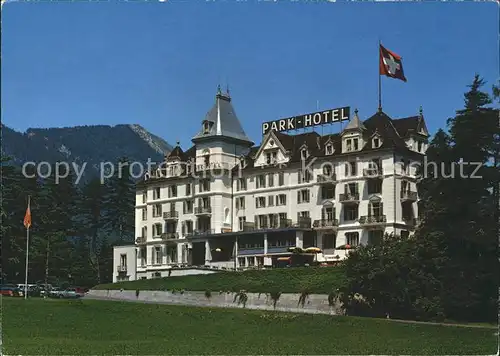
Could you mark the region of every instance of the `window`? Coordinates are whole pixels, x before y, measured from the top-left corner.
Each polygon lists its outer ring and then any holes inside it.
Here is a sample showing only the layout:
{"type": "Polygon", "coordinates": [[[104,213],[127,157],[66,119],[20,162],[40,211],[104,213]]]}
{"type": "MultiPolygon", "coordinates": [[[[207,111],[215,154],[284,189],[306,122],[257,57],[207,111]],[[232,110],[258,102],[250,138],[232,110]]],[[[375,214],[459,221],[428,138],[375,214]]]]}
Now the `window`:
{"type": "Polygon", "coordinates": [[[265,197],[256,197],[256,208],[261,208],[265,207],[266,203],[266,201],[265,197]]]}
{"type": "Polygon", "coordinates": [[[358,246],[359,244],[359,233],[357,232],[349,232],[345,234],[346,238],[346,244],[350,245],[352,247],[358,246]]]}
{"type": "Polygon", "coordinates": [[[355,138],[353,140],[353,147],[354,151],[357,151],[359,147],[358,146],[358,140],[359,139],[355,138]]]}
{"type": "Polygon", "coordinates": [[[313,176],[312,172],[308,169],[307,168],[304,172],[304,181],[306,182],[310,182],[312,180],[313,176]]]}
{"type": "Polygon", "coordinates": [[[162,213],[162,205],[160,204],[156,204],[154,205],[153,206],[153,217],[160,217],[162,213]]]}
{"type": "Polygon", "coordinates": [[[358,184],[356,183],[349,183],[345,185],[345,193],[348,194],[354,194],[358,193],[358,184]]]}
{"type": "Polygon", "coordinates": [[[265,175],[260,175],[255,178],[257,178],[256,183],[256,187],[257,189],[261,188],[265,188],[266,186],[266,179],[265,175]]]}
{"type": "Polygon", "coordinates": [[[193,213],[194,201],[195,200],[188,200],[184,202],[183,203],[183,212],[184,214],[188,214],[193,213]]]}
{"type": "Polygon", "coordinates": [[[203,132],[204,134],[208,134],[210,129],[210,125],[208,121],[205,121],[203,124],[203,132]]]}
{"type": "Polygon", "coordinates": [[[323,234],[322,239],[322,248],[325,249],[334,249],[336,246],[336,235],[334,234],[323,234]]]}
{"type": "Polygon", "coordinates": [[[302,189],[304,190],[299,190],[297,193],[297,202],[298,204],[311,202],[310,201],[310,193],[309,189],[302,189]]]}
{"type": "Polygon", "coordinates": [[[382,216],[383,214],[383,204],[380,202],[374,202],[370,203],[368,214],[370,216],[382,216]]]}
{"type": "Polygon", "coordinates": [[[370,173],[371,174],[382,174],[382,163],[380,159],[372,159],[369,163],[368,165],[370,173]]]}
{"type": "Polygon", "coordinates": [[[279,172],[278,176],[279,186],[283,186],[284,184],[284,174],[283,172],[279,172]]]}
{"type": "Polygon", "coordinates": [[[244,226],[246,221],[246,217],[244,215],[243,217],[239,217],[238,220],[239,226],[239,230],[242,231],[244,230],[244,226]]]}
{"type": "Polygon", "coordinates": [[[258,228],[262,229],[264,228],[268,228],[268,224],[267,215],[259,215],[258,218],[258,228]]]}
{"type": "Polygon", "coordinates": [[[210,156],[211,155],[207,154],[203,156],[204,160],[204,166],[206,167],[210,167],[210,156]]]}
{"type": "Polygon", "coordinates": [[[268,206],[274,206],[274,196],[268,196],[268,206]]]}
{"type": "Polygon", "coordinates": [[[278,214],[269,214],[268,217],[269,224],[269,228],[277,228],[278,226],[278,214]]]}
{"type": "Polygon", "coordinates": [[[155,264],[161,264],[162,262],[162,254],[161,247],[155,247],[155,264]]]}
{"type": "Polygon", "coordinates": [[[344,208],[344,221],[355,221],[358,217],[358,206],[356,205],[346,205],[344,208]]]}
{"type": "Polygon", "coordinates": [[[331,221],[335,220],[335,209],[332,207],[324,207],[322,211],[322,219],[324,220],[331,221]]]}
{"type": "Polygon", "coordinates": [[[333,184],[329,184],[327,185],[321,186],[321,193],[322,199],[334,199],[335,197],[335,185],[333,184]]]}
{"type": "Polygon", "coordinates": [[[407,172],[407,163],[405,159],[401,159],[401,174],[406,174],[407,172]]]}
{"type": "Polygon", "coordinates": [[[237,210],[241,209],[245,209],[245,197],[237,197],[235,200],[235,205],[237,210]]]}
{"type": "Polygon", "coordinates": [[[269,174],[268,177],[268,185],[269,187],[273,187],[274,185],[274,174],[269,174]]]}
{"type": "Polygon", "coordinates": [[[182,227],[182,235],[191,234],[193,233],[193,221],[191,220],[187,220],[183,222],[182,227]]]}
{"type": "Polygon", "coordinates": [[[381,142],[379,138],[380,137],[374,137],[373,140],[373,148],[379,148],[381,144],[381,142]]]}
{"type": "Polygon", "coordinates": [[[145,208],[142,208],[142,219],[143,221],[147,220],[147,207],[143,207],[145,208]]]}
{"type": "Polygon", "coordinates": [[[177,187],[176,185],[172,185],[168,187],[168,195],[169,199],[171,197],[177,197],[177,187]]]}
{"type": "Polygon", "coordinates": [[[142,203],[146,203],[147,201],[147,192],[143,192],[142,195],[142,203]]]}
{"type": "Polygon", "coordinates": [[[349,140],[346,140],[346,150],[347,152],[352,151],[352,143],[351,139],[347,139],[349,140]]]}
{"type": "Polygon", "coordinates": [[[421,141],[417,141],[417,151],[420,152],[422,151],[422,143],[421,141]]]}
{"type": "Polygon", "coordinates": [[[186,186],[186,196],[188,196],[192,194],[192,188],[191,183],[187,183],[186,186]]]}
{"type": "Polygon", "coordinates": [[[210,190],[210,180],[208,179],[202,179],[201,181],[200,179],[199,187],[200,193],[203,192],[209,192],[210,190]]]}
{"type": "Polygon", "coordinates": [[[333,153],[333,145],[331,144],[327,144],[325,148],[325,154],[328,155],[332,155],[333,153]]]}
{"type": "Polygon", "coordinates": [[[208,197],[205,197],[198,200],[198,205],[199,207],[208,208],[210,207],[210,201],[208,197]]]}
{"type": "Polygon", "coordinates": [[[372,230],[368,232],[368,244],[371,245],[379,245],[382,243],[383,239],[383,231],[381,230],[372,230]]]}
{"type": "Polygon", "coordinates": [[[368,194],[382,194],[382,179],[369,179],[367,182],[367,188],[368,194]]]}
{"type": "Polygon", "coordinates": [[[275,151],[273,152],[267,152],[266,155],[266,164],[270,165],[271,164],[276,164],[277,162],[277,152],[275,151]]]}
{"type": "Polygon", "coordinates": [[[127,265],[127,255],[125,254],[121,254],[120,257],[120,266],[122,266],[126,267],[127,265]]]}
{"type": "Polygon", "coordinates": [[[310,218],[310,212],[308,211],[302,211],[297,213],[298,219],[305,218],[310,218]]]}
{"type": "Polygon", "coordinates": [[[352,162],[347,162],[345,165],[345,176],[356,176],[357,174],[357,162],[355,161],[350,161],[352,162]]]}
{"type": "Polygon", "coordinates": [[[147,238],[147,227],[142,227],[141,232],[142,235],[140,235],[144,238],[147,238]]]}
{"type": "Polygon", "coordinates": [[[159,237],[162,233],[162,224],[158,223],[153,225],[153,237],[159,237]]]}
{"type": "Polygon", "coordinates": [[[279,221],[280,225],[285,226],[287,222],[287,213],[279,213],[279,221]]]}
{"type": "Polygon", "coordinates": [[[145,267],[146,266],[147,256],[147,251],[146,247],[144,247],[140,249],[139,248],[140,265],[141,267],[145,267]]]}
{"type": "Polygon", "coordinates": [[[328,176],[332,176],[333,170],[333,166],[331,164],[327,164],[323,166],[323,175],[328,176]]]}
{"type": "Polygon", "coordinates": [[[237,183],[236,190],[238,191],[242,190],[246,190],[246,179],[244,178],[238,178],[237,183]]]}
{"type": "Polygon", "coordinates": [[[301,159],[304,160],[308,158],[309,154],[308,155],[308,150],[304,148],[304,149],[301,150],[301,159]]]}
{"type": "Polygon", "coordinates": [[[161,188],[157,187],[153,189],[153,200],[160,199],[160,189],[161,188]]]}
{"type": "Polygon", "coordinates": [[[276,201],[276,205],[278,206],[282,206],[286,205],[286,195],[284,194],[279,194],[281,195],[277,195],[276,201]]]}

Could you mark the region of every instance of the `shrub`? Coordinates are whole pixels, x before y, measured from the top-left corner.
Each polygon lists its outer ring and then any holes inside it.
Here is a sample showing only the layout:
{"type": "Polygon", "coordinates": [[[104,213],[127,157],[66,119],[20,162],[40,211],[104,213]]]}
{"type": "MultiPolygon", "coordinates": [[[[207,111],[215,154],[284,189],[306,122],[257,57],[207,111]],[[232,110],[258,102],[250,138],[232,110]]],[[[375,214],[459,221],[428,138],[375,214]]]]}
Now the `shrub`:
{"type": "Polygon", "coordinates": [[[269,293],[269,294],[273,302],[273,307],[275,310],[278,301],[281,295],[281,292],[277,291],[273,291],[269,293]]]}
{"type": "Polygon", "coordinates": [[[212,295],[210,290],[206,290],[205,293],[205,297],[208,299],[210,299],[212,295]]]}
{"type": "Polygon", "coordinates": [[[303,309],[305,305],[305,303],[310,293],[307,289],[303,289],[301,292],[297,306],[298,305],[299,306],[300,305],[303,309]]]}
{"type": "Polygon", "coordinates": [[[237,293],[236,294],[232,303],[237,302],[238,305],[242,304],[245,309],[246,305],[246,304],[248,300],[248,297],[244,290],[242,290],[237,293]]]}

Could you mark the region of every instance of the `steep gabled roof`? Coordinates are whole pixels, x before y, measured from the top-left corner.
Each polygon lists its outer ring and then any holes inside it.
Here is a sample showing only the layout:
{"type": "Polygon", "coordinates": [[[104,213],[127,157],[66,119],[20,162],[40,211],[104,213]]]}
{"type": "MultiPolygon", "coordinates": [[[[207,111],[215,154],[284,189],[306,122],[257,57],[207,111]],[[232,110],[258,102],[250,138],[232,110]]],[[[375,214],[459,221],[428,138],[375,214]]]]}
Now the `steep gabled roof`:
{"type": "Polygon", "coordinates": [[[231,103],[231,98],[228,93],[223,94],[219,87],[214,105],[207,114],[204,121],[210,122],[211,126],[209,132],[205,132],[203,127],[198,134],[193,137],[193,142],[197,140],[212,137],[223,137],[230,138],[246,142],[250,144],[253,144],[244,131],[240,122],[231,103]]]}

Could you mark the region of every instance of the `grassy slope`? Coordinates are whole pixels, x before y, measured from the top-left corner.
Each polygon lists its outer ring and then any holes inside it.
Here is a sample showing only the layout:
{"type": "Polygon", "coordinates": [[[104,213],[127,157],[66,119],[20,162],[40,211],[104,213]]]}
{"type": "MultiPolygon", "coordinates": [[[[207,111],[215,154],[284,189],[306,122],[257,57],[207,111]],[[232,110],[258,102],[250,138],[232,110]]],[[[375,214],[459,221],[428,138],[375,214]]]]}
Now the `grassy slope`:
{"type": "Polygon", "coordinates": [[[145,355],[164,354],[429,354],[493,354],[496,350],[497,338],[493,329],[470,328],[396,323],[384,320],[268,312],[244,310],[231,310],[89,300],[80,301],[4,298],[3,323],[4,354],[42,355],[139,354],[145,355]]]}
{"type": "Polygon", "coordinates": [[[321,293],[328,294],[334,289],[338,288],[344,279],[343,270],[338,268],[294,268],[290,269],[256,270],[241,272],[223,272],[205,275],[196,275],[177,277],[172,277],[116,283],[96,286],[95,289],[116,289],[165,290],[180,289],[196,291],[234,291],[245,290],[249,292],[264,293],[276,289],[284,293],[297,293],[306,288],[312,293],[321,293]]]}

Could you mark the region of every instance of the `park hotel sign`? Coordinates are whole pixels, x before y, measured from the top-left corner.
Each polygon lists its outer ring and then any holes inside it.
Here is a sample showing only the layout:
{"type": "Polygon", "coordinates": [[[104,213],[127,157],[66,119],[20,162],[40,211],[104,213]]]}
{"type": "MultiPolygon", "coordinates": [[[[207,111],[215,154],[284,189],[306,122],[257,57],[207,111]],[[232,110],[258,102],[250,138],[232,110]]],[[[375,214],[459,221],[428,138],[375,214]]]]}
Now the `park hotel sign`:
{"type": "Polygon", "coordinates": [[[350,117],[350,107],[343,107],[334,109],[301,115],[269,122],[264,122],[262,125],[262,130],[263,136],[271,130],[279,132],[306,128],[334,123],[336,122],[349,121],[350,117]]]}

